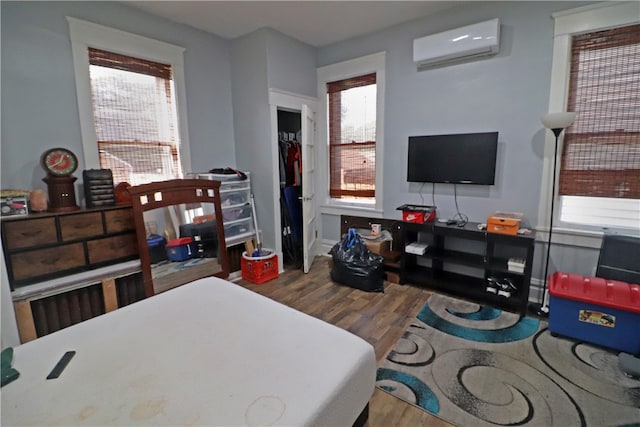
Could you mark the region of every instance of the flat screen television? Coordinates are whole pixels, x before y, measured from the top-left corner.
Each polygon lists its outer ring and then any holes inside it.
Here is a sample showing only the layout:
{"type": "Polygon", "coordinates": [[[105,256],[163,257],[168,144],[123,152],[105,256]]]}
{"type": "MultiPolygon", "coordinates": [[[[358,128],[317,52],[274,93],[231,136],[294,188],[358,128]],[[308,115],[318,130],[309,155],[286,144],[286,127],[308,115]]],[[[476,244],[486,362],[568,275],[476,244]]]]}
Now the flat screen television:
{"type": "Polygon", "coordinates": [[[498,132],[487,132],[485,133],[475,133],[417,136],[410,136],[408,142],[408,155],[407,182],[421,182],[490,185],[495,184],[495,175],[498,132]]]}

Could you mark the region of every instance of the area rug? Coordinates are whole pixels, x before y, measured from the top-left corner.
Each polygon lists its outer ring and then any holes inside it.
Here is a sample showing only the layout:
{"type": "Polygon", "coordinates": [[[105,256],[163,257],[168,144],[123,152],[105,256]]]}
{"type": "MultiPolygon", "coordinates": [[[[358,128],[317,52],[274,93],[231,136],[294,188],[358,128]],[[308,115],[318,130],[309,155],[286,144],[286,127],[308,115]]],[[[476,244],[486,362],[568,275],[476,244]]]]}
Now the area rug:
{"type": "Polygon", "coordinates": [[[414,321],[389,353],[377,371],[377,387],[452,424],[460,426],[640,426],[640,382],[625,376],[618,368],[617,352],[550,335],[546,322],[440,295],[433,294],[414,321]]]}

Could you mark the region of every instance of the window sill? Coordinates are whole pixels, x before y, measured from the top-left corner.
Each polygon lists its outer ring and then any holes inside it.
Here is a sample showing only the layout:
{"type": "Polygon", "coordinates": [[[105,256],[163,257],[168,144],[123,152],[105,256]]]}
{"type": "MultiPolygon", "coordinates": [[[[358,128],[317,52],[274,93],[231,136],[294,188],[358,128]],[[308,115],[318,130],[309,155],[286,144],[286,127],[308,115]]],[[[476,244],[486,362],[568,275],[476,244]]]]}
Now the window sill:
{"type": "MultiPolygon", "coordinates": [[[[580,247],[598,249],[600,249],[603,232],[568,228],[553,228],[552,243],[557,244],[580,247]]],[[[539,229],[536,230],[536,241],[547,242],[548,240],[548,229],[539,229]]]]}
{"type": "Polygon", "coordinates": [[[374,207],[351,205],[339,205],[333,204],[331,205],[321,205],[319,210],[321,214],[342,215],[361,215],[374,218],[383,218],[383,210],[378,210],[374,207]]]}
{"type": "MultiPolygon", "coordinates": [[[[601,247],[602,237],[606,231],[598,230],[591,230],[567,227],[553,227],[552,243],[570,246],[599,249],[601,247]]],[[[548,229],[540,225],[536,229],[536,241],[548,242],[548,229]]],[[[620,229],[616,230],[613,229],[608,231],[613,234],[620,234],[636,236],[640,237],[640,230],[624,230],[620,229]]]]}

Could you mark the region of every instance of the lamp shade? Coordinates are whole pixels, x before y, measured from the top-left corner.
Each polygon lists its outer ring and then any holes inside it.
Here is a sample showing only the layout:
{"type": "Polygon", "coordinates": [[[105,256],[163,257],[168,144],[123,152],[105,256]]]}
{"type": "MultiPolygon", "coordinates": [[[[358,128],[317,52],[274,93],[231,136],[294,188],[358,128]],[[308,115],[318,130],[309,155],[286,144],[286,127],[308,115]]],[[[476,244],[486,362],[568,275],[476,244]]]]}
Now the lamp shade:
{"type": "Polygon", "coordinates": [[[574,121],[576,117],[576,112],[558,112],[556,113],[552,113],[546,114],[541,117],[541,121],[545,128],[552,129],[564,129],[571,125],[574,121]]]}

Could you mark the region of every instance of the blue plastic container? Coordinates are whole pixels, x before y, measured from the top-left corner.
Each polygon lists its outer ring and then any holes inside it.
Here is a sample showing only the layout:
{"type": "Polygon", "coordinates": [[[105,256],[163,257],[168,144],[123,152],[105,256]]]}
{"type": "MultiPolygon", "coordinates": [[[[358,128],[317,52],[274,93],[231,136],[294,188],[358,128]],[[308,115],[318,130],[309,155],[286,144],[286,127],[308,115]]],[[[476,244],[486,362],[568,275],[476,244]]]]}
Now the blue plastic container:
{"type": "Polygon", "coordinates": [[[567,273],[557,272],[550,277],[549,288],[550,299],[549,314],[549,329],[551,333],[568,337],[640,356],[640,334],[638,330],[640,323],[640,285],[594,277],[588,277],[567,273]]]}
{"type": "Polygon", "coordinates": [[[177,262],[186,260],[194,257],[196,252],[194,245],[193,239],[190,237],[184,237],[182,238],[174,239],[170,241],[166,244],[166,249],[169,260],[177,262]]]}
{"type": "Polygon", "coordinates": [[[159,235],[155,235],[151,234],[147,239],[147,244],[149,252],[151,264],[155,264],[167,260],[166,243],[166,239],[159,235]]]}

